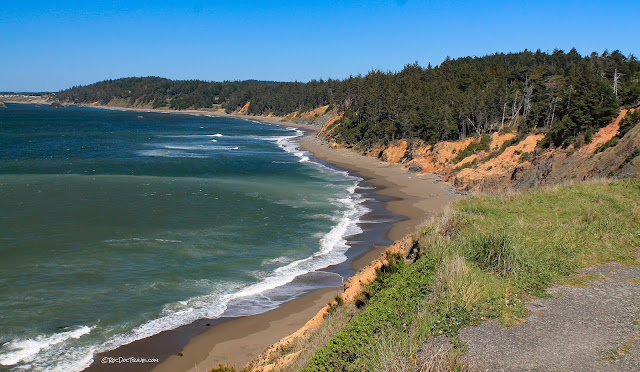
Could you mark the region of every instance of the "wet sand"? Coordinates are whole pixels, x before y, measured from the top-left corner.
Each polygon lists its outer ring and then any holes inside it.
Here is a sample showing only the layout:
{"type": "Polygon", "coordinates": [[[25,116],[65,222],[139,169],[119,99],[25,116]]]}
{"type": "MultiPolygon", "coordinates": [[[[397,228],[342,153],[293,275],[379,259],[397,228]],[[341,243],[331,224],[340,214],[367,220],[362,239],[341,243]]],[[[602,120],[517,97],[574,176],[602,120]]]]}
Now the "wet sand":
{"type": "MultiPolygon", "coordinates": [[[[311,130],[300,140],[301,148],[312,153],[314,157],[363,177],[365,181],[375,186],[378,193],[392,197],[386,204],[387,209],[406,218],[393,224],[387,235],[390,240],[397,240],[413,232],[425,220],[458,196],[449,185],[441,182],[438,175],[431,174],[421,175],[408,173],[397,165],[381,162],[377,159],[365,157],[346,149],[332,149],[316,138],[316,130],[311,130]]],[[[253,330],[246,324],[253,324],[252,316],[230,320],[227,327],[213,327],[191,341],[182,351],[183,357],[172,356],[153,370],[154,372],[185,371],[200,371],[212,368],[220,363],[234,365],[239,367],[244,365],[270,345],[301,327],[336,294],[335,290],[326,291],[322,290],[300,298],[305,305],[303,310],[312,316],[299,317],[297,313],[290,313],[291,309],[286,305],[255,317],[261,316],[269,325],[269,329],[264,330],[257,326],[253,330]],[[291,317],[290,323],[298,326],[284,330],[273,320],[291,317]],[[206,358],[202,361],[202,349],[210,349],[206,358]]],[[[353,261],[353,267],[357,270],[380,256],[386,246],[376,246],[353,261]]]]}
{"type": "MultiPolygon", "coordinates": [[[[269,346],[299,329],[331,300],[341,288],[326,288],[308,294],[262,314],[217,320],[203,320],[178,329],[162,333],[103,354],[96,355],[94,363],[86,370],[91,371],[119,370],[164,372],[172,371],[206,371],[219,364],[243,366],[269,346]],[[133,356],[144,358],[159,358],[160,363],[136,364],[102,364],[101,360],[106,356],[114,358],[133,356]]],[[[305,131],[305,136],[299,140],[302,149],[310,152],[315,158],[359,176],[367,183],[375,187],[375,193],[386,196],[385,208],[391,212],[405,217],[393,223],[386,235],[390,241],[397,240],[413,232],[423,221],[459,196],[451,186],[440,181],[439,175],[409,173],[395,164],[383,163],[377,159],[362,156],[350,150],[330,148],[317,138],[319,128],[311,125],[292,123],[279,118],[267,118],[242,115],[231,115],[202,111],[184,111],[185,114],[231,117],[300,128],[305,131]]],[[[357,270],[379,257],[387,246],[371,242],[367,251],[351,261],[352,269],[357,270]]]]}

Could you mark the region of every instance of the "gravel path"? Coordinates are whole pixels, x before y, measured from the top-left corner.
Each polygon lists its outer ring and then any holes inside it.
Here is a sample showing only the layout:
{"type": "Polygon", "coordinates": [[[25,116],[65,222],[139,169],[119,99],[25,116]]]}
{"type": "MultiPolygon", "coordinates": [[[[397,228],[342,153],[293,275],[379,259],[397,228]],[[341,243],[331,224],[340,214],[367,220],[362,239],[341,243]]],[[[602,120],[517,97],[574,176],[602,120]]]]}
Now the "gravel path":
{"type": "Polygon", "coordinates": [[[606,264],[584,270],[584,274],[602,275],[603,279],[588,281],[592,286],[584,287],[556,286],[547,290],[553,297],[533,300],[527,306],[531,312],[525,323],[509,328],[503,327],[494,321],[484,322],[475,327],[467,327],[460,332],[460,339],[468,344],[468,351],[461,359],[475,369],[495,371],[625,371],[640,372],[640,266],[626,266],[618,264],[606,264]]]}

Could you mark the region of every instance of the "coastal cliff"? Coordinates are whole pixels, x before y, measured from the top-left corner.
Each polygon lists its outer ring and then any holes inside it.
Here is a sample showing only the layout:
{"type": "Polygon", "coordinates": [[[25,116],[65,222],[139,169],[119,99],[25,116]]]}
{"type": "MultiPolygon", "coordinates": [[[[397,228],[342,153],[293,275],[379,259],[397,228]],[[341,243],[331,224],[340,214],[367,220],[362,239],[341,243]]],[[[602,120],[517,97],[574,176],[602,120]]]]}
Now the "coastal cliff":
{"type": "MultiPolygon", "coordinates": [[[[414,140],[399,140],[387,145],[359,151],[362,155],[377,158],[384,162],[399,164],[409,172],[426,173],[440,173],[458,189],[472,192],[511,189],[521,190],[542,185],[556,184],[572,180],[586,180],[606,177],[631,178],[640,176],[640,121],[636,112],[638,108],[624,109],[608,124],[593,134],[588,143],[584,140],[563,148],[541,148],[540,144],[545,138],[545,133],[533,133],[520,137],[514,133],[494,133],[458,141],[444,141],[431,145],[414,140]],[[620,127],[622,122],[626,128],[620,127]]],[[[323,127],[325,135],[334,147],[344,146],[330,140],[330,133],[323,127]]]]}
{"type": "MultiPolygon", "coordinates": [[[[571,145],[554,147],[543,147],[548,135],[543,131],[534,131],[525,135],[508,131],[494,132],[455,141],[440,141],[434,144],[428,144],[418,139],[401,139],[363,149],[340,141],[335,135],[342,122],[345,113],[334,106],[326,105],[306,111],[295,111],[284,116],[272,115],[248,115],[251,102],[246,102],[241,108],[228,114],[221,109],[199,110],[191,111],[223,116],[254,118],[281,124],[291,123],[317,129],[319,138],[334,148],[348,148],[362,155],[375,158],[387,163],[398,164],[409,172],[442,174],[444,180],[450,182],[459,190],[469,192],[484,192],[508,189],[522,190],[542,185],[549,185],[574,180],[587,180],[606,177],[621,178],[631,178],[640,176],[640,163],[637,159],[640,152],[640,117],[638,107],[624,108],[610,122],[588,137],[582,134],[571,145]]],[[[106,107],[142,109],[146,106],[125,105],[119,100],[111,100],[106,107]]]]}
{"type": "Polygon", "coordinates": [[[390,258],[397,256],[411,256],[414,241],[412,236],[407,236],[388,247],[382,255],[362,269],[355,275],[345,280],[343,292],[333,301],[323,308],[300,329],[269,347],[249,364],[251,370],[265,372],[275,370],[281,370],[287,367],[303,350],[298,350],[289,354],[282,351],[289,349],[292,344],[311,337],[316,329],[321,326],[325,318],[335,311],[336,305],[353,304],[361,300],[362,294],[366,287],[376,279],[380,270],[390,265],[390,258]]]}
{"type": "MultiPolygon", "coordinates": [[[[580,288],[591,286],[590,281],[603,278],[589,272],[611,273],[637,264],[640,256],[637,225],[640,191],[638,180],[575,183],[570,185],[537,188],[529,191],[498,196],[480,196],[462,199],[427,222],[415,233],[393,244],[382,257],[368,266],[346,283],[344,293],[331,302],[300,330],[269,348],[245,368],[253,371],[394,370],[472,371],[478,365],[463,356],[466,347],[458,337],[463,334],[473,351],[484,347],[483,335],[466,326],[484,324],[484,328],[505,326],[517,329],[530,313],[529,305],[539,297],[548,297],[544,290],[556,283],[580,288]],[[588,270],[583,269],[611,262],[615,263],[588,270]]],[[[598,333],[586,326],[587,334],[575,339],[574,333],[585,331],[570,327],[565,334],[538,348],[522,349],[520,357],[506,362],[515,363],[522,359],[536,361],[536,352],[549,353],[548,365],[558,365],[567,361],[553,353],[554,349],[581,350],[581,363],[613,370],[620,365],[637,366],[637,361],[624,356],[637,354],[636,328],[628,324],[612,323],[614,344],[627,345],[608,358],[601,357],[600,343],[583,344],[584,338],[598,338],[598,333]]],[[[633,319],[634,313],[612,304],[625,319],[633,319]]],[[[595,293],[602,301],[609,301],[619,294],[595,293]]],[[[500,348],[515,340],[507,339],[492,343],[492,347],[500,348]]],[[[606,306],[595,310],[604,319],[608,310],[606,306]]],[[[623,284],[632,292],[633,280],[623,284]]],[[[628,301],[640,300],[635,296],[628,301]]],[[[558,322],[569,321],[563,317],[558,322]]]]}
{"type": "Polygon", "coordinates": [[[339,81],[312,81],[308,83],[171,81],[158,78],[131,78],[103,82],[58,93],[62,99],[90,104],[147,109],[179,110],[262,120],[278,124],[296,123],[308,126],[328,146],[363,155],[387,167],[401,168],[414,178],[436,173],[462,192],[494,196],[471,197],[446,210],[406,238],[392,245],[389,251],[347,282],[343,291],[300,330],[271,347],[249,365],[254,370],[388,370],[392,368],[430,370],[429,364],[443,370],[466,370],[457,358],[464,349],[457,338],[461,328],[492,318],[507,326],[521,323],[527,312],[525,303],[551,285],[566,282],[581,268],[612,261],[624,264],[636,263],[638,181],[620,181],[640,176],[640,63],[634,58],[622,56],[618,51],[581,57],[576,51],[550,53],[526,52],[449,60],[434,68],[408,65],[400,72],[375,72],[339,81]],[[623,71],[619,92],[609,77],[623,71]],[[425,342],[443,338],[450,340],[453,347],[425,342]],[[605,177],[619,180],[598,182],[605,177]],[[576,181],[585,183],[558,187],[576,181]]]}

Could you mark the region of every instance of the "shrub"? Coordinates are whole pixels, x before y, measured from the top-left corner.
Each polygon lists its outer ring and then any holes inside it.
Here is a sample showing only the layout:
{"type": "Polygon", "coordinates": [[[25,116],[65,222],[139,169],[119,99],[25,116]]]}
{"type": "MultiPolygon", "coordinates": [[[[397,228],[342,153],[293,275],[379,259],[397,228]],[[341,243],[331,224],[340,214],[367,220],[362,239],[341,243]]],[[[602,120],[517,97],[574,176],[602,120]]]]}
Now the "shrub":
{"type": "Polygon", "coordinates": [[[505,233],[499,234],[480,235],[470,241],[470,260],[477,263],[480,268],[484,270],[496,273],[503,276],[512,275],[517,273],[521,267],[519,255],[516,247],[509,237],[505,233]]]}
{"type": "Polygon", "coordinates": [[[491,139],[491,135],[487,134],[483,134],[478,142],[472,142],[454,158],[454,163],[457,163],[461,161],[465,158],[471,155],[481,151],[488,151],[490,148],[491,139]]]}

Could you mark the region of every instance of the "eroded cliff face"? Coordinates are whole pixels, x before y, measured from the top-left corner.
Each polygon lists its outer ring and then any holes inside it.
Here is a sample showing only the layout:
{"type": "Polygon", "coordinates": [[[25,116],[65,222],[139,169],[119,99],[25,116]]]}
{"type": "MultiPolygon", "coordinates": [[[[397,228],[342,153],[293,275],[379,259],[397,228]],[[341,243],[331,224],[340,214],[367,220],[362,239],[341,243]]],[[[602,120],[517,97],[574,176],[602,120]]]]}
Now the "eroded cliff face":
{"type": "MultiPolygon", "coordinates": [[[[250,364],[247,366],[249,370],[258,372],[277,371],[285,368],[295,358],[300,354],[300,351],[289,353],[286,351],[296,340],[311,336],[314,330],[321,325],[324,319],[331,309],[328,304],[318,312],[315,317],[310,320],[299,330],[267,348],[262,354],[252,360],[250,364]]],[[[343,291],[340,295],[345,303],[355,303],[364,290],[366,285],[374,281],[377,277],[377,271],[384,265],[390,264],[387,255],[400,254],[406,257],[410,257],[414,246],[414,240],[412,236],[407,236],[388,247],[383,255],[369,264],[352,277],[345,280],[343,291]]]]}
{"type": "MultiPolygon", "coordinates": [[[[535,133],[519,139],[512,133],[492,133],[483,146],[476,146],[483,140],[477,137],[458,141],[443,141],[431,146],[417,141],[400,140],[386,146],[375,147],[361,153],[367,156],[374,157],[386,162],[399,164],[408,171],[425,173],[434,172],[441,173],[459,189],[470,191],[498,192],[505,189],[525,189],[546,184],[556,184],[571,180],[584,180],[601,177],[614,177],[627,178],[640,176],[640,123],[623,135],[619,135],[621,121],[628,112],[623,109],[618,117],[594,134],[590,142],[579,146],[572,145],[565,149],[541,149],[538,145],[545,138],[545,133],[535,133]],[[468,153],[471,145],[482,150],[468,153]],[[611,143],[616,138],[616,144],[611,143]]],[[[249,368],[254,371],[269,371],[284,368],[301,352],[286,352],[297,339],[309,338],[321,323],[329,310],[328,306],[323,309],[301,329],[270,347],[250,364],[249,368]]],[[[344,291],[341,296],[346,303],[354,303],[366,284],[375,279],[377,269],[389,262],[383,255],[345,282],[344,291]]],[[[337,112],[329,112],[326,107],[296,116],[321,123],[322,129],[321,133],[331,146],[344,147],[331,141],[331,132],[342,115],[337,112]]],[[[413,238],[409,236],[396,242],[386,250],[391,253],[401,253],[407,258],[412,257],[414,250],[413,238]]]]}
{"type": "MultiPolygon", "coordinates": [[[[285,116],[278,116],[271,114],[261,116],[264,117],[269,117],[280,118],[284,121],[286,121],[315,126],[326,136],[335,128],[334,124],[343,117],[343,113],[338,111],[336,108],[325,105],[326,106],[321,106],[309,111],[299,112],[297,111],[285,116]]],[[[232,113],[235,114],[247,115],[250,106],[250,102],[248,102],[240,109],[232,113]]],[[[333,143],[334,146],[339,147],[338,143],[333,143]]]]}
{"type": "MultiPolygon", "coordinates": [[[[459,190],[492,192],[510,188],[523,189],[548,184],[555,184],[571,180],[585,180],[594,178],[611,177],[627,178],[640,176],[640,125],[637,125],[617,141],[614,146],[606,146],[615,137],[619,137],[620,123],[629,111],[624,108],[614,120],[594,134],[590,142],[580,146],[572,145],[564,149],[541,149],[538,145],[545,137],[545,133],[535,133],[518,140],[514,133],[492,133],[489,144],[483,150],[470,153],[462,159],[460,154],[467,154],[471,144],[479,144],[481,139],[473,138],[457,141],[443,141],[433,145],[426,145],[418,141],[400,140],[386,146],[379,146],[361,153],[366,156],[375,157],[385,162],[398,163],[409,171],[424,173],[434,172],[443,174],[446,181],[451,181],[459,190]]],[[[340,146],[330,141],[331,146],[340,146]]]]}

